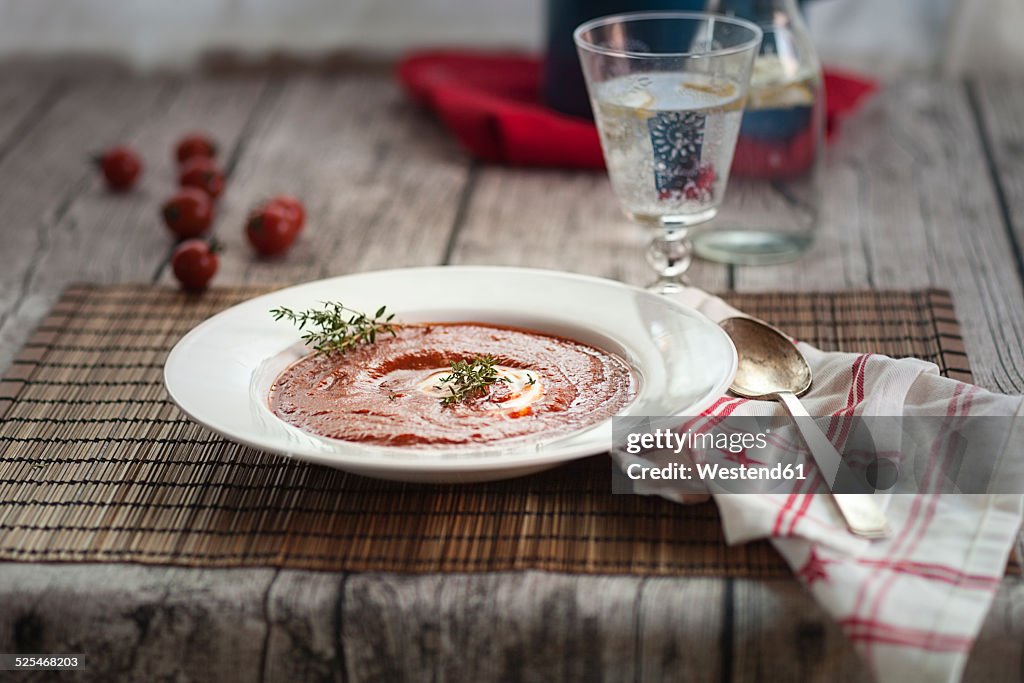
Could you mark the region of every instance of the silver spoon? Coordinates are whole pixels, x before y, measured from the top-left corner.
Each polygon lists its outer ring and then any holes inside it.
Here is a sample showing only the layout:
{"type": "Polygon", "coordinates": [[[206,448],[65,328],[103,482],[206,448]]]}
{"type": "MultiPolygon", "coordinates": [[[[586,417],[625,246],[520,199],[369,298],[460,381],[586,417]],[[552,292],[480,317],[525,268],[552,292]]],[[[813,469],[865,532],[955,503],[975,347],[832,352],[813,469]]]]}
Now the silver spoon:
{"type": "MultiPolygon", "coordinates": [[[[815,462],[830,489],[834,485],[841,459],[840,454],[811,418],[798,398],[810,388],[812,381],[811,369],[795,345],[780,331],[766,323],[748,317],[733,317],[719,323],[733,341],[738,351],[738,370],[730,388],[733,393],[746,398],[766,400],[779,400],[793,419],[815,462]]],[[[884,538],[891,534],[885,515],[868,494],[839,494],[833,493],[833,498],[850,532],[868,538],[884,538]]]]}

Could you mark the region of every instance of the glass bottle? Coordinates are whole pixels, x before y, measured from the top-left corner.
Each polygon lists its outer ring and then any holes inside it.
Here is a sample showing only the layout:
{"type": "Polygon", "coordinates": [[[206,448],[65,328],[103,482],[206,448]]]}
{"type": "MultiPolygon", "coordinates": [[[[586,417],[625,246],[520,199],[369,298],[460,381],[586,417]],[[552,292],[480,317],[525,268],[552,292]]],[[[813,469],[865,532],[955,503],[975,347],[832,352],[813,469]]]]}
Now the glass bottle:
{"type": "Polygon", "coordinates": [[[819,223],[819,183],[823,157],[825,116],[825,96],[820,62],[795,0],[709,0],[708,11],[735,15],[758,23],[765,32],[759,55],[755,60],[744,116],[734,157],[728,189],[716,220],[693,235],[696,254],[704,258],[733,264],[754,265],[780,263],[796,259],[811,245],[819,223]]]}

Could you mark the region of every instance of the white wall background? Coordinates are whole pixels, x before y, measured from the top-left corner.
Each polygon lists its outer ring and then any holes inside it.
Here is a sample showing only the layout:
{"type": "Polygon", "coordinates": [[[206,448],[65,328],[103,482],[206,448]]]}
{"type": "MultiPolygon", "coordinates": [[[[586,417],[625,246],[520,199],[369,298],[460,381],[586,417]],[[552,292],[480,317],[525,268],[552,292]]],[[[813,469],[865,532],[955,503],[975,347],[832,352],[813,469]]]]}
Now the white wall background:
{"type": "MultiPolygon", "coordinates": [[[[104,56],[124,60],[140,69],[190,67],[209,50],[225,50],[258,57],[274,52],[310,57],[331,50],[351,49],[387,55],[422,46],[453,45],[537,49],[542,43],[544,0],[0,0],[0,57],[104,56]]],[[[809,20],[817,44],[827,62],[884,74],[944,68],[950,73],[991,70],[1024,73],[1024,0],[817,0],[810,5],[809,20]]]]}
{"type": "Polygon", "coordinates": [[[424,44],[445,44],[535,46],[540,35],[542,0],[67,0],[0,0],[0,56],[66,53],[103,54],[126,58],[143,68],[164,65],[188,65],[208,49],[228,49],[256,55],[275,50],[304,55],[345,48],[391,53],[424,44]]]}

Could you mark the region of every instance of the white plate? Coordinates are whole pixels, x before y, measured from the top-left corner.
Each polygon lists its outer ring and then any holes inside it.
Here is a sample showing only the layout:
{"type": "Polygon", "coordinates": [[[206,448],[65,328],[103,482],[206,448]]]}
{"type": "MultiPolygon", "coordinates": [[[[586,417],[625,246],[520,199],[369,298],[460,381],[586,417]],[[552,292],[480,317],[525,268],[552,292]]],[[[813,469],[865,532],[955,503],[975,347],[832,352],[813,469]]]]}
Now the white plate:
{"type": "Polygon", "coordinates": [[[554,271],[495,267],[441,267],[381,271],[333,278],[291,287],[241,303],[198,325],[175,346],[165,364],[165,383],[170,397],[194,420],[233,441],[264,450],[372,477],[413,482],[487,481],[519,476],[552,467],[569,460],[607,451],[612,444],[612,420],[566,435],[449,451],[374,446],[319,437],[283,422],[269,410],[267,396],[278,373],[306,353],[292,324],[272,320],[269,309],[280,306],[302,309],[319,306],[325,300],[339,300],[354,309],[372,311],[385,304],[401,322],[473,321],[521,327],[568,337],[616,353],[630,364],[638,379],[638,396],[620,414],[660,416],[697,413],[726,391],[736,371],[736,352],[725,332],[701,314],[670,299],[612,281],[554,271]]]}

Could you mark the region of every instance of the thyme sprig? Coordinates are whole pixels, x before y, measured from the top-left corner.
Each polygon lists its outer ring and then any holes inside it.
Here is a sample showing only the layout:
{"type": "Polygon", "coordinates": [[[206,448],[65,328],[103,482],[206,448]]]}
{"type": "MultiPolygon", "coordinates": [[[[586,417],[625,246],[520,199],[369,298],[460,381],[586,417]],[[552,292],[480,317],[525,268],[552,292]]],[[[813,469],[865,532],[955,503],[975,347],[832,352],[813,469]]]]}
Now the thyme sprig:
{"type": "Polygon", "coordinates": [[[388,313],[386,307],[382,306],[371,316],[347,307],[339,302],[323,302],[323,308],[298,311],[283,307],[272,309],[270,312],[277,321],[285,319],[297,325],[304,333],[301,339],[319,354],[343,353],[359,345],[376,343],[377,334],[386,334],[395,335],[394,313],[388,313]]]}
{"type": "Polygon", "coordinates": [[[509,378],[498,375],[497,360],[491,354],[466,360],[454,361],[450,363],[451,373],[439,379],[438,388],[450,392],[441,398],[442,405],[447,406],[455,405],[473,397],[481,395],[486,392],[487,387],[497,382],[510,382],[509,378]]]}

